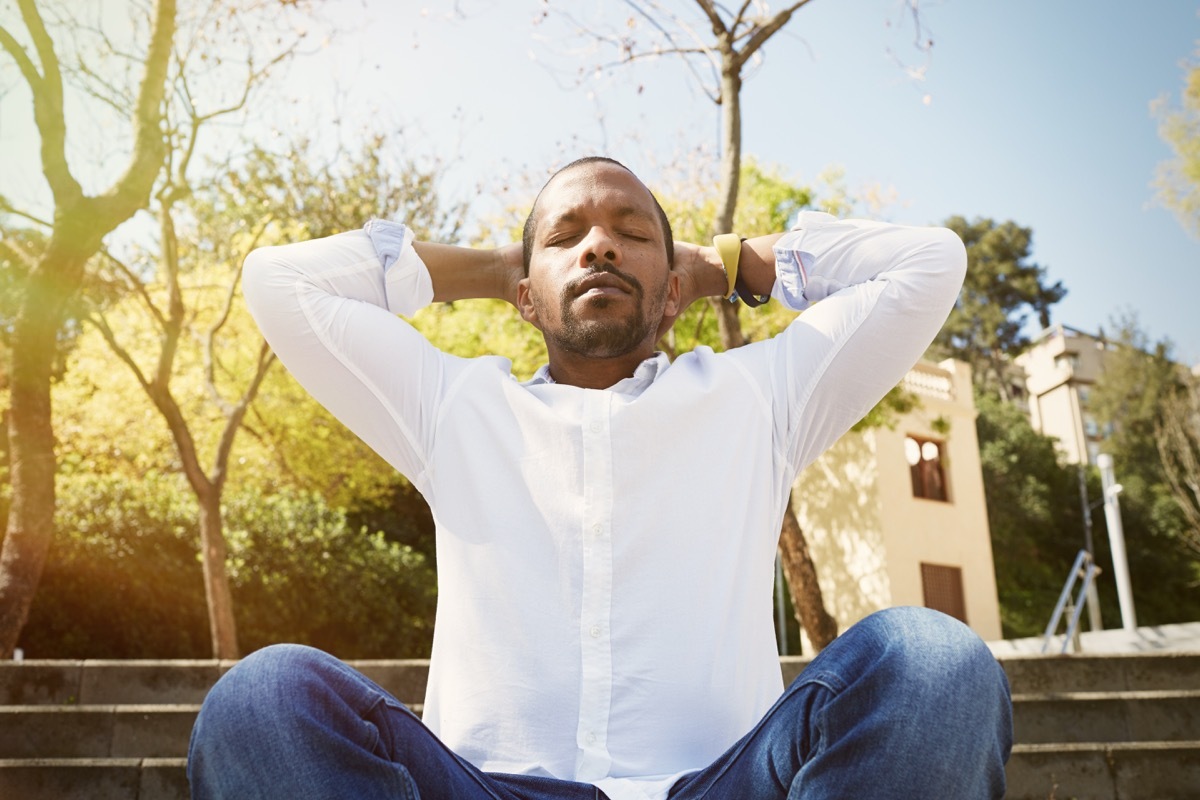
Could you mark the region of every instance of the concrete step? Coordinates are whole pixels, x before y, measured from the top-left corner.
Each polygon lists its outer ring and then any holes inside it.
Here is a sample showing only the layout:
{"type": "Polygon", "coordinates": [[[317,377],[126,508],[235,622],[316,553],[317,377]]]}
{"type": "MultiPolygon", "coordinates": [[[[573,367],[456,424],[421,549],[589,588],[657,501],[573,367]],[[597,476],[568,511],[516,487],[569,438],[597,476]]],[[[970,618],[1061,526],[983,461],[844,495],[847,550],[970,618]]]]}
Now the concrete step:
{"type": "MultiPolygon", "coordinates": [[[[1010,798],[1113,800],[1200,798],[1200,653],[1157,653],[1120,655],[1008,656],[1000,658],[1014,689],[1014,718],[1017,746],[1009,768],[1010,798]]],[[[184,757],[190,730],[204,695],[233,662],[203,661],[54,661],[0,662],[0,798],[125,798],[143,800],[187,800],[184,757]]],[[[352,661],[354,666],[419,712],[429,669],[424,660],[352,661]]],[[[809,662],[804,658],[781,659],[783,678],[789,683],[809,662]]]]}
{"type": "MultiPolygon", "coordinates": [[[[85,660],[77,661],[0,661],[0,705],[59,704],[136,704],[199,703],[217,679],[235,663],[210,660],[117,661],[85,660]]],[[[1200,653],[1170,653],[1048,656],[1014,655],[1000,659],[1016,693],[1102,691],[1200,690],[1200,653]]],[[[366,660],[349,662],[405,703],[422,702],[428,673],[427,660],[366,660]]],[[[782,657],[781,668],[786,686],[810,661],[801,657],[782,657]]]]}
{"type": "Polygon", "coordinates": [[[186,775],[186,764],[183,758],[161,759],[41,759],[0,759],[0,797],[13,800],[188,800],[190,795],[186,775]]]}
{"type": "Polygon", "coordinates": [[[1008,782],[1007,800],[1046,800],[1075,798],[1079,800],[1196,800],[1200,795],[1200,741],[1170,742],[1045,744],[1016,744],[1006,771],[1008,782]]]}
{"type": "Polygon", "coordinates": [[[1017,694],[1013,696],[1014,740],[1023,744],[1098,742],[1180,742],[1200,739],[1200,690],[1178,691],[1092,692],[1017,694]]]}
{"type": "MultiPolygon", "coordinates": [[[[29,705],[0,707],[0,758],[184,757],[199,704],[172,704],[168,705],[93,705],[75,706],[29,705]]],[[[1054,693],[1014,695],[1014,740],[1023,744],[1063,743],[1174,742],[1200,739],[1200,691],[1054,693]]],[[[409,706],[420,715],[420,703],[409,706]]]]}
{"type": "MultiPolygon", "coordinates": [[[[200,703],[217,679],[237,662],[208,660],[117,661],[95,660],[69,661],[32,661],[0,661],[0,705],[70,704],[83,705],[200,703]]],[[[406,704],[423,702],[428,670],[428,660],[364,660],[348,662],[406,704]]]]}
{"type": "MultiPolygon", "coordinates": [[[[201,706],[188,704],[157,705],[55,706],[48,705],[0,706],[0,759],[59,758],[181,758],[186,757],[191,731],[201,706]]],[[[408,707],[420,717],[423,708],[420,703],[408,707]]]]}
{"type": "Polygon", "coordinates": [[[0,707],[0,759],[59,758],[181,758],[186,756],[190,733],[200,705],[93,705],[71,706],[33,705],[0,707]]]}
{"type": "Polygon", "coordinates": [[[1158,652],[1153,653],[1089,654],[1051,656],[1025,655],[1004,656],[999,659],[1007,674],[1014,693],[1184,690],[1200,690],[1200,652],[1158,652]]]}

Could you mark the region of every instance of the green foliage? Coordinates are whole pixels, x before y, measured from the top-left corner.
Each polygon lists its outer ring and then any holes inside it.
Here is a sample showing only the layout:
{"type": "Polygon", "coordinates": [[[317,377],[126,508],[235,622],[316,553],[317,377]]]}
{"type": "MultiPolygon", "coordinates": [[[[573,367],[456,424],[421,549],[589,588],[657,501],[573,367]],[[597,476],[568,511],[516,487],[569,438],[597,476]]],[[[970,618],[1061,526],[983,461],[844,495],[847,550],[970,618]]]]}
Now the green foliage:
{"type": "Polygon", "coordinates": [[[333,159],[323,156],[311,140],[303,139],[278,150],[254,147],[239,163],[229,168],[224,180],[215,185],[213,193],[193,205],[200,224],[219,219],[220,226],[254,230],[269,220],[274,225],[262,244],[317,238],[359,228],[372,218],[396,218],[404,221],[424,241],[456,241],[465,211],[463,204],[445,204],[437,189],[442,175],[437,165],[425,167],[392,155],[404,151],[403,144],[383,134],[368,135],[357,153],[338,153],[333,159]]]}
{"type": "Polygon", "coordinates": [[[229,566],[243,647],[248,651],[279,641],[284,632],[288,640],[318,647],[342,658],[420,657],[429,655],[437,582],[423,555],[406,546],[388,541],[383,533],[350,529],[344,511],[330,509],[316,496],[284,494],[265,496],[250,491],[231,495],[226,508],[226,535],[230,548],[229,566]]]}
{"type": "Polygon", "coordinates": [[[1174,150],[1174,158],[1160,165],[1156,182],[1160,201],[1175,212],[1182,225],[1193,233],[1200,235],[1200,64],[1192,63],[1187,66],[1179,107],[1169,107],[1164,101],[1156,104],[1160,136],[1174,150]]]}
{"type": "MultiPolygon", "coordinates": [[[[30,657],[83,658],[205,658],[210,656],[194,502],[179,476],[150,473],[138,480],[104,474],[71,473],[60,478],[57,536],[21,643],[30,657]]],[[[347,523],[347,517],[311,494],[285,493],[267,496],[251,491],[229,493],[226,515],[235,606],[245,652],[282,640],[314,645],[344,658],[427,656],[432,629],[435,580],[423,554],[347,523]]]]}
{"type": "Polygon", "coordinates": [[[1161,424],[1164,398],[1186,390],[1187,376],[1183,367],[1173,362],[1171,345],[1167,340],[1152,344],[1133,316],[1116,320],[1117,334],[1106,353],[1104,371],[1091,392],[1088,405],[1101,427],[1113,430],[1103,449],[1113,457],[1116,480],[1123,485],[1120,502],[1134,596],[1140,624],[1159,624],[1200,619],[1200,562],[1186,546],[1187,521],[1170,488],[1156,440],[1156,428],[1161,424]]]}
{"type": "Polygon", "coordinates": [[[411,323],[436,346],[446,352],[465,358],[496,354],[512,359],[514,375],[523,380],[529,378],[547,359],[543,338],[537,329],[525,322],[514,307],[501,300],[470,300],[436,305],[420,310],[411,323]]]}
{"type": "MultiPolygon", "coordinates": [[[[976,400],[979,413],[976,423],[1004,637],[1008,638],[1040,635],[1047,624],[1076,553],[1084,547],[1085,537],[1076,470],[1060,463],[1054,440],[1034,430],[1025,412],[989,393],[979,393],[976,400]]],[[[1115,621],[1112,609],[1107,608],[1104,614],[1115,621]]],[[[1098,496],[1098,488],[1092,488],[1093,496],[1098,496]]]]}
{"type": "Polygon", "coordinates": [[[1048,286],[1044,267],[1028,262],[1033,232],[1010,221],[999,224],[990,219],[978,218],[969,222],[961,216],[953,216],[943,223],[961,237],[967,249],[968,269],[963,289],[948,319],[929,350],[937,360],[952,357],[972,364],[976,387],[1006,393],[1006,364],[1030,343],[1024,332],[1031,311],[1044,329],[1050,325],[1050,308],[1065,296],[1066,290],[1059,281],[1048,286]]]}

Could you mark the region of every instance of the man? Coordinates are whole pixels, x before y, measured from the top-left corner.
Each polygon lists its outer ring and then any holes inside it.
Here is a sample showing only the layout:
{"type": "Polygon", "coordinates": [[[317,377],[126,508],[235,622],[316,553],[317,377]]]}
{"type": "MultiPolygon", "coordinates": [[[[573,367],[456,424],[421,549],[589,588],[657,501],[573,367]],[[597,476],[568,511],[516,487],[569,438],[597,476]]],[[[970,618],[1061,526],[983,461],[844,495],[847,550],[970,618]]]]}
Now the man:
{"type": "Polygon", "coordinates": [[[1011,707],[1004,675],[978,638],[957,621],[925,609],[893,609],[868,617],[836,640],[783,692],[770,614],[774,556],[781,520],[795,476],[899,381],[930,342],[953,304],[965,271],[964,248],[952,232],[802,214],[794,231],[710,248],[675,242],[654,195],[626,168],[608,159],[583,159],[556,173],[537,198],[521,244],[488,252],[419,242],[399,224],[372,222],[361,232],[257,251],[246,260],[245,297],[270,344],[302,384],[423,492],[437,521],[438,607],[423,723],[367,679],[320,651],[292,646],[269,647],[246,658],[212,689],[195,726],[189,764],[194,798],[328,798],[706,800],[789,798],[1000,798],[1011,739],[1011,707]],[[525,384],[514,381],[504,358],[462,359],[439,352],[402,320],[429,301],[496,296],[510,301],[545,337],[549,363],[525,384]],[[699,297],[730,295],[734,284],[751,296],[772,295],[803,314],[777,337],[718,355],[703,347],[670,363],[654,344],[682,309],[699,297]]]}

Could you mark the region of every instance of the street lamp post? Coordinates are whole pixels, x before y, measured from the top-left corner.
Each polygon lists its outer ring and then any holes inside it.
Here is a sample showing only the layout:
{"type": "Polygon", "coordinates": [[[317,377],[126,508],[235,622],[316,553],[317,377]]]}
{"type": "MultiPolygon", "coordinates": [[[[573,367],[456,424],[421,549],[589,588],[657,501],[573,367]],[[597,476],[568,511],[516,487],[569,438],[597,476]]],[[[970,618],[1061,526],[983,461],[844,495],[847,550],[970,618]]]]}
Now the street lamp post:
{"type": "Polygon", "coordinates": [[[1100,454],[1096,462],[1101,474],[1106,519],[1112,554],[1113,567],[1122,619],[1122,627],[1126,630],[1134,630],[1137,626],[1136,615],[1132,593],[1118,496],[1121,490],[1121,485],[1115,482],[1112,455],[1100,454]]]}
{"type": "MultiPolygon", "coordinates": [[[[1094,561],[1093,525],[1091,512],[1098,503],[1091,504],[1088,497],[1084,466],[1080,464],[1078,470],[1079,488],[1084,521],[1085,539],[1085,548],[1094,561]]],[[[1103,629],[1098,592],[1095,580],[1088,582],[1086,602],[1088,609],[1090,630],[1099,631],[1103,629]]]]}

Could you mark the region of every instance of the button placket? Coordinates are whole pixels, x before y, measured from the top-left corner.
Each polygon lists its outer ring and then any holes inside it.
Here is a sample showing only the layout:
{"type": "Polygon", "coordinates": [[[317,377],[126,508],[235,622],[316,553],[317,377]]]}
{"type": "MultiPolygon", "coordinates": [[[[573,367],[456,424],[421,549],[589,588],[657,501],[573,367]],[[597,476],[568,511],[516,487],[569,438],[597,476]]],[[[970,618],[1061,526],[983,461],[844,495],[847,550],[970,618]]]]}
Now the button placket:
{"type": "Polygon", "coordinates": [[[611,701],[612,663],[610,624],[612,582],[612,547],[604,533],[610,527],[612,508],[612,463],[610,429],[610,392],[588,391],[584,398],[582,431],[584,464],[584,499],[580,533],[582,541],[583,563],[580,630],[581,674],[579,718],[576,738],[578,750],[576,779],[582,781],[596,780],[606,776],[612,761],[607,749],[607,734],[611,701]]]}

